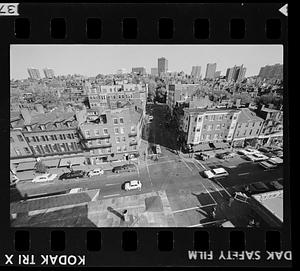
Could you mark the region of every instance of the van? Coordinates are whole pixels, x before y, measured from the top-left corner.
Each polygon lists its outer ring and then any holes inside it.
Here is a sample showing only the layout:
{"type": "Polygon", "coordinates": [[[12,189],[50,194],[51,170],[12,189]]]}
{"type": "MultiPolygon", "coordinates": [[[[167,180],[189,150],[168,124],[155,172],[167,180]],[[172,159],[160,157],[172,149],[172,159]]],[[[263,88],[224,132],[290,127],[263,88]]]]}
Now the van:
{"type": "Polygon", "coordinates": [[[136,168],[134,164],[125,164],[127,165],[117,166],[112,169],[113,174],[114,173],[127,172],[131,172],[136,171],[136,168]]]}

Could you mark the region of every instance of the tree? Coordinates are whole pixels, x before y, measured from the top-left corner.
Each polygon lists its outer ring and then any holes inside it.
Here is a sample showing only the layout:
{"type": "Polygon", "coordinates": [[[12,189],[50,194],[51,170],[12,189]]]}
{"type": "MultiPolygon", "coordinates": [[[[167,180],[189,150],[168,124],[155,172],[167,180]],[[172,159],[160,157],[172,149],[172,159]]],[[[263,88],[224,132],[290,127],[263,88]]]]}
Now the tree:
{"type": "Polygon", "coordinates": [[[48,168],[42,161],[38,161],[36,164],[35,169],[37,173],[47,173],[48,169],[48,168]]]}

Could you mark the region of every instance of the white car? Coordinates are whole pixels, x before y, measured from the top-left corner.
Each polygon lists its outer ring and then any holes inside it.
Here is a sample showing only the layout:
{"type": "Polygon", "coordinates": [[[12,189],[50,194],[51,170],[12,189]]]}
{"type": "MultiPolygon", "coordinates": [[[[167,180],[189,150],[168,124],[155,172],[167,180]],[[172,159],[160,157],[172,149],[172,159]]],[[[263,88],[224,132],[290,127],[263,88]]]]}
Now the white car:
{"type": "Polygon", "coordinates": [[[141,190],[142,186],[141,182],[138,180],[131,180],[133,181],[126,182],[125,185],[124,189],[127,191],[132,190],[138,189],[141,190]]]}
{"type": "Polygon", "coordinates": [[[149,115],[148,119],[151,120],[153,120],[153,116],[149,115]]]}
{"type": "Polygon", "coordinates": [[[274,164],[282,164],[283,163],[283,159],[278,157],[273,157],[269,159],[268,162],[274,164]]]}
{"type": "Polygon", "coordinates": [[[156,145],[156,152],[157,154],[161,154],[161,150],[160,145],[156,145]]]}
{"type": "Polygon", "coordinates": [[[204,175],[208,178],[210,179],[213,178],[224,177],[229,175],[229,173],[223,168],[217,168],[215,169],[204,171],[204,175]]]}
{"type": "Polygon", "coordinates": [[[95,168],[97,169],[94,169],[90,171],[89,171],[88,175],[89,177],[96,176],[104,174],[104,170],[99,168],[95,168]]]}
{"type": "Polygon", "coordinates": [[[254,162],[259,161],[264,161],[269,159],[270,158],[260,153],[255,153],[253,154],[246,155],[248,159],[254,162]]]}
{"type": "Polygon", "coordinates": [[[276,166],[278,165],[271,163],[269,163],[269,161],[263,161],[259,163],[259,165],[266,169],[270,169],[278,167],[276,166]]]}
{"type": "Polygon", "coordinates": [[[38,182],[42,182],[53,181],[57,176],[57,174],[45,174],[38,176],[33,179],[32,181],[33,183],[38,182]]]}
{"type": "Polygon", "coordinates": [[[238,150],[238,153],[241,154],[246,155],[261,154],[261,152],[255,149],[247,148],[246,149],[242,149],[238,150]]]}

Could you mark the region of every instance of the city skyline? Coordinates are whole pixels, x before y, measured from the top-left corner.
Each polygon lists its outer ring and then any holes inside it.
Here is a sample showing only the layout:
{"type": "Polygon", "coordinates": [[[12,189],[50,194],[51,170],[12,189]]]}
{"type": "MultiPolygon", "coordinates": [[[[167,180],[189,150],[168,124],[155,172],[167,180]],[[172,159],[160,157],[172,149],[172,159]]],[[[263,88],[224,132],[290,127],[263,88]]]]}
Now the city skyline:
{"type": "Polygon", "coordinates": [[[119,69],[126,69],[126,72],[131,72],[133,67],[145,67],[147,73],[150,73],[151,68],[157,67],[158,58],[165,57],[168,61],[169,70],[178,72],[183,71],[187,74],[191,74],[192,66],[201,66],[203,77],[207,63],[217,63],[217,67],[223,77],[226,73],[227,68],[237,65],[244,65],[247,69],[246,77],[258,75],[261,67],[278,63],[283,64],[283,46],[279,45],[12,45],[10,49],[10,73],[11,79],[24,79],[28,78],[27,68],[32,67],[41,71],[46,67],[53,69],[56,75],[80,74],[91,77],[100,74],[114,74],[119,69]]]}

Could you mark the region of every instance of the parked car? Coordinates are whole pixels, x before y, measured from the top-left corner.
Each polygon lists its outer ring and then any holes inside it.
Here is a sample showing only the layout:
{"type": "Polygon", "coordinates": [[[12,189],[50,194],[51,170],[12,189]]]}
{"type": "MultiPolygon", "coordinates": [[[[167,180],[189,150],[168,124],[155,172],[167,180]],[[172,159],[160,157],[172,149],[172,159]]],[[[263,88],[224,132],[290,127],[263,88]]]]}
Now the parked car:
{"type": "Polygon", "coordinates": [[[203,160],[204,161],[212,157],[211,156],[209,153],[200,153],[199,156],[200,160],[203,160]]]}
{"type": "Polygon", "coordinates": [[[229,175],[229,173],[223,168],[215,168],[215,169],[204,171],[204,175],[208,178],[216,178],[225,177],[229,175]]]}
{"type": "Polygon", "coordinates": [[[131,172],[136,171],[136,166],[133,164],[125,164],[127,165],[117,166],[112,169],[112,172],[116,173],[125,172],[131,172]]]}
{"type": "Polygon", "coordinates": [[[272,169],[277,167],[277,165],[272,163],[269,163],[269,161],[261,161],[263,162],[259,162],[259,165],[266,169],[272,169]]]}
{"type": "Polygon", "coordinates": [[[235,156],[235,153],[229,152],[225,152],[223,153],[217,153],[215,156],[220,159],[227,159],[231,158],[235,156]]]}
{"type": "Polygon", "coordinates": [[[125,181],[124,189],[127,191],[134,190],[136,189],[141,190],[142,186],[142,183],[138,180],[134,180],[126,182],[125,181]]]}
{"type": "Polygon", "coordinates": [[[151,115],[150,114],[148,118],[150,121],[153,120],[153,116],[151,115]]]}
{"type": "Polygon", "coordinates": [[[277,181],[273,181],[271,182],[267,185],[272,186],[270,187],[277,189],[275,190],[279,190],[283,189],[283,185],[282,185],[277,181]]]}
{"type": "Polygon", "coordinates": [[[57,176],[57,174],[42,174],[44,175],[40,175],[36,177],[31,181],[34,183],[38,182],[42,182],[53,181],[57,176]]]}
{"type": "Polygon", "coordinates": [[[268,162],[273,164],[276,165],[283,164],[283,159],[279,158],[280,157],[273,157],[269,159],[268,162]]]}
{"type": "Polygon", "coordinates": [[[255,153],[253,154],[246,155],[248,160],[250,160],[254,162],[258,161],[262,161],[267,160],[270,158],[260,153],[255,153]]]}
{"type": "Polygon", "coordinates": [[[249,148],[245,148],[247,149],[242,149],[238,150],[238,153],[244,155],[250,155],[257,154],[261,154],[258,150],[249,148]]]}
{"type": "Polygon", "coordinates": [[[156,152],[157,154],[161,154],[161,149],[160,145],[156,145],[156,152]]]}
{"type": "Polygon", "coordinates": [[[82,192],[85,190],[82,188],[74,188],[70,190],[69,193],[69,194],[73,194],[82,192]]]}
{"type": "Polygon", "coordinates": [[[104,170],[99,168],[96,168],[88,172],[88,177],[96,176],[104,174],[104,170]]]}
{"type": "Polygon", "coordinates": [[[86,172],[82,170],[78,170],[74,171],[68,172],[62,174],[61,176],[60,174],[59,180],[71,179],[78,178],[83,178],[86,174],[86,172]]]}
{"type": "Polygon", "coordinates": [[[281,158],[283,158],[283,151],[281,150],[278,150],[271,152],[278,157],[281,158]]]}
{"type": "Polygon", "coordinates": [[[266,185],[262,182],[255,182],[257,183],[253,183],[249,185],[249,187],[250,193],[255,194],[255,193],[259,193],[266,192],[270,190],[267,185],[266,185]]]}

